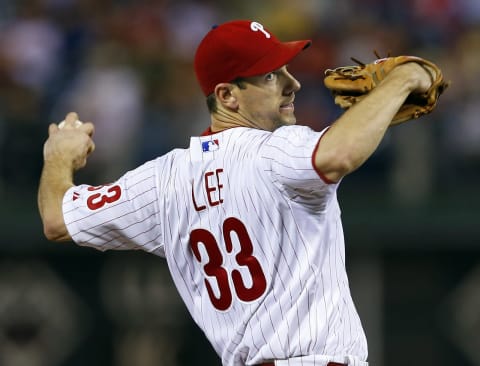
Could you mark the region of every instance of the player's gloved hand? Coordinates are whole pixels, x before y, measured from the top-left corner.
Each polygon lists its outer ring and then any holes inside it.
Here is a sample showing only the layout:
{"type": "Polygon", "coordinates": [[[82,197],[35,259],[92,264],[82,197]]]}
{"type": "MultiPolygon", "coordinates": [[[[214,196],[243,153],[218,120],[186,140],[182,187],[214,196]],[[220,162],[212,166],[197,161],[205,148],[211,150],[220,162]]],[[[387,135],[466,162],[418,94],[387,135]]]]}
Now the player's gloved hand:
{"type": "Polygon", "coordinates": [[[449,82],[445,81],[439,67],[430,61],[416,56],[399,56],[382,58],[366,64],[351,58],[360,65],[352,66],[345,66],[326,70],[324,81],[325,86],[331,91],[336,104],[345,110],[360,101],[381,83],[389,73],[400,68],[409,70],[414,74],[406,77],[406,81],[413,82],[412,92],[392,120],[392,125],[398,124],[432,112],[436,107],[438,99],[448,86],[449,82]]]}
{"type": "Polygon", "coordinates": [[[86,165],[87,157],[94,151],[95,147],[92,137],[94,132],[94,126],[91,122],[85,123],[79,122],[77,113],[71,111],[59,125],[55,124],[51,124],[48,129],[49,137],[45,143],[43,152],[45,162],[62,166],[67,166],[75,171],[82,168],[86,165]]]}

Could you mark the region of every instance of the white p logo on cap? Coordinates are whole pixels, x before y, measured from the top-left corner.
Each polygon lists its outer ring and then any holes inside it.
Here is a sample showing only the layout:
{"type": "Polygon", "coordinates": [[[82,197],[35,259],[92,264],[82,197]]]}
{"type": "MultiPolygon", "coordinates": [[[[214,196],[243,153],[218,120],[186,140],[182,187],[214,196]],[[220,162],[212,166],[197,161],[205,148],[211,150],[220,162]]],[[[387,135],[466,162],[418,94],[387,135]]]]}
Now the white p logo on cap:
{"type": "Polygon", "coordinates": [[[271,35],[264,29],[263,25],[257,22],[251,22],[250,26],[251,30],[255,32],[258,31],[262,32],[264,34],[267,39],[271,37],[271,35]]]}

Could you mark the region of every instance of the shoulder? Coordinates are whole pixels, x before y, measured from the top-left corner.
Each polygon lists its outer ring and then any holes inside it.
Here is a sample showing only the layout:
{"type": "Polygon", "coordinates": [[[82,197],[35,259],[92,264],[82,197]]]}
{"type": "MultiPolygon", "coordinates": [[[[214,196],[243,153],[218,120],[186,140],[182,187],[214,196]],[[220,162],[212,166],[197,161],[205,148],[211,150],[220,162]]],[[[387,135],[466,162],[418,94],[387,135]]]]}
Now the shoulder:
{"type": "Polygon", "coordinates": [[[308,138],[318,138],[322,133],[317,132],[307,126],[297,125],[293,125],[291,126],[283,126],[273,131],[269,131],[253,128],[234,128],[224,131],[226,139],[237,144],[247,141],[249,145],[268,145],[273,140],[289,140],[291,143],[296,141],[301,142],[308,138]]]}
{"type": "Polygon", "coordinates": [[[164,174],[169,170],[173,168],[177,162],[181,161],[186,159],[186,149],[174,149],[167,153],[157,157],[151,160],[146,161],[142,163],[134,169],[127,172],[125,176],[129,178],[133,176],[158,175],[164,174]]]}
{"type": "Polygon", "coordinates": [[[321,134],[320,132],[316,132],[311,128],[307,126],[299,125],[293,125],[289,126],[283,126],[279,128],[272,132],[272,137],[280,137],[287,138],[293,140],[298,140],[303,139],[310,136],[317,136],[321,134]]]}
{"type": "Polygon", "coordinates": [[[259,129],[244,127],[237,127],[235,128],[227,129],[211,137],[218,145],[221,151],[223,151],[228,154],[237,151],[242,151],[246,154],[253,153],[267,141],[272,132],[259,129]]]}
{"type": "Polygon", "coordinates": [[[275,146],[290,149],[310,147],[316,144],[320,138],[323,132],[318,132],[307,126],[294,125],[292,126],[283,126],[273,131],[266,142],[265,146],[275,146]]]}

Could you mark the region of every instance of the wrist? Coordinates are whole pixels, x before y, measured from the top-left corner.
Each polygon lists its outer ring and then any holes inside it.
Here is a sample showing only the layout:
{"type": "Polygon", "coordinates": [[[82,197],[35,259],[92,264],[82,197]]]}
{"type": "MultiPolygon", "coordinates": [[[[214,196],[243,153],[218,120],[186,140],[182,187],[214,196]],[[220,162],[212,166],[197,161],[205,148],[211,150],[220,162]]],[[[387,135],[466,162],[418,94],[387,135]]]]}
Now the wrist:
{"type": "Polygon", "coordinates": [[[423,66],[418,63],[414,62],[409,62],[398,66],[390,73],[395,76],[399,77],[403,84],[405,89],[410,93],[422,93],[426,91],[430,86],[432,82],[432,72],[428,68],[423,66]]]}
{"type": "Polygon", "coordinates": [[[50,176],[55,177],[58,181],[62,181],[69,185],[73,185],[74,166],[72,162],[70,162],[58,159],[53,159],[45,158],[43,166],[43,172],[48,174],[50,176]]]}

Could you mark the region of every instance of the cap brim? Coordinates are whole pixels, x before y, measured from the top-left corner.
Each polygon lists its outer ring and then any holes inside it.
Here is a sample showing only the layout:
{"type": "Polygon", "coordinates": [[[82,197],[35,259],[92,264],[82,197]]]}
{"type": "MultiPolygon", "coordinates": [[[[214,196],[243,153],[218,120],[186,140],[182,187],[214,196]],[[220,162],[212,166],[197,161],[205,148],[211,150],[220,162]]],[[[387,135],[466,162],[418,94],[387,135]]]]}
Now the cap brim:
{"type": "Polygon", "coordinates": [[[287,64],[302,51],[311,45],[311,40],[303,40],[299,41],[285,42],[279,43],[255,64],[237,77],[250,77],[265,74],[278,69],[287,64]]]}

